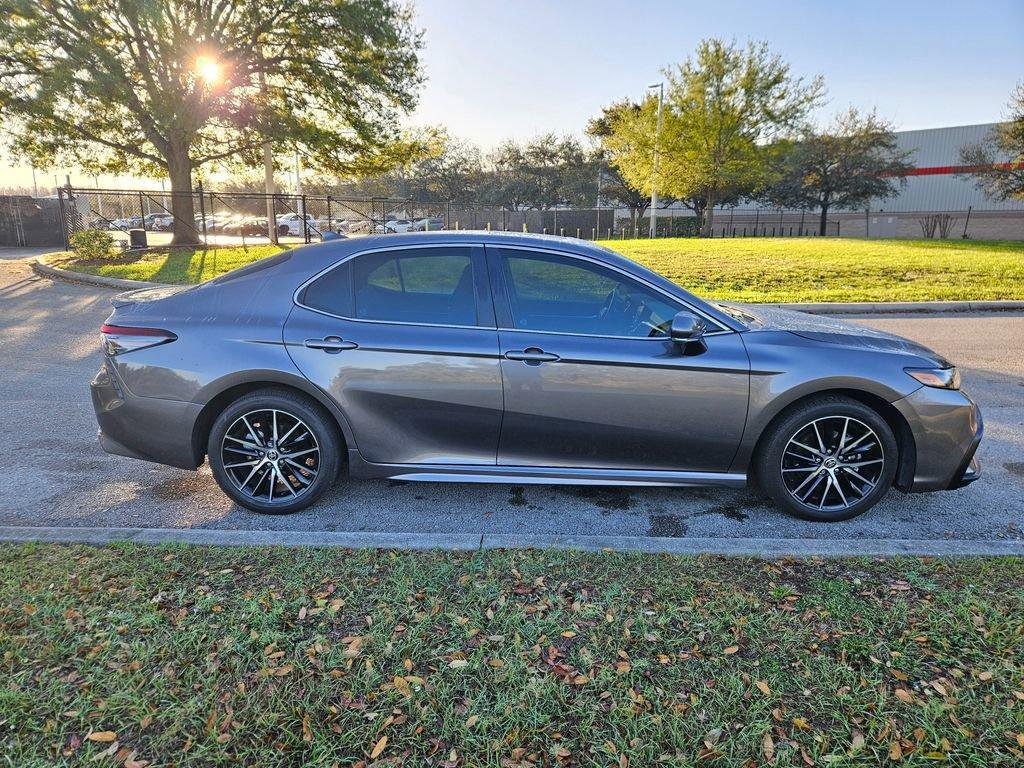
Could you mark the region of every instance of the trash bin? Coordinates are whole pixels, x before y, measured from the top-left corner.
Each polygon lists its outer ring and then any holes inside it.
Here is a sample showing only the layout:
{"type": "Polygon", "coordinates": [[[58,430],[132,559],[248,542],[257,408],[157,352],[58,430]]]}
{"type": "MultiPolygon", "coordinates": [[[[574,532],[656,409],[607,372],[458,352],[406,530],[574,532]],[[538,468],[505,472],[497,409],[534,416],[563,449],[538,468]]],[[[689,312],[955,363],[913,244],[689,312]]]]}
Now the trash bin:
{"type": "Polygon", "coordinates": [[[148,249],[147,231],[142,228],[129,229],[129,246],[130,250],[148,249]]]}

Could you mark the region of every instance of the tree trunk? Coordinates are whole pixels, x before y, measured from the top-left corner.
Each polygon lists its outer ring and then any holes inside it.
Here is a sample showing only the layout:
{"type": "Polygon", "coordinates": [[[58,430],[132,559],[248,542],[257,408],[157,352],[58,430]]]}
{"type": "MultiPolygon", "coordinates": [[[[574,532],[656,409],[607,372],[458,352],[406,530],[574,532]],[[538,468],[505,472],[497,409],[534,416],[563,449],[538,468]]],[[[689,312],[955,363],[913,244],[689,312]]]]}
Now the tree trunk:
{"type": "Polygon", "coordinates": [[[171,208],[174,219],[171,245],[195,245],[200,243],[199,230],[196,226],[193,193],[191,181],[192,166],[187,150],[175,150],[168,154],[168,169],[171,186],[171,208]]]}
{"type": "Polygon", "coordinates": [[[713,193],[708,193],[704,208],[700,233],[701,237],[711,237],[714,219],[714,207],[715,203],[713,193]]]}
{"type": "Polygon", "coordinates": [[[828,221],[827,216],[829,208],[827,204],[823,204],[821,207],[819,230],[819,235],[824,237],[827,233],[827,227],[828,221]]]}

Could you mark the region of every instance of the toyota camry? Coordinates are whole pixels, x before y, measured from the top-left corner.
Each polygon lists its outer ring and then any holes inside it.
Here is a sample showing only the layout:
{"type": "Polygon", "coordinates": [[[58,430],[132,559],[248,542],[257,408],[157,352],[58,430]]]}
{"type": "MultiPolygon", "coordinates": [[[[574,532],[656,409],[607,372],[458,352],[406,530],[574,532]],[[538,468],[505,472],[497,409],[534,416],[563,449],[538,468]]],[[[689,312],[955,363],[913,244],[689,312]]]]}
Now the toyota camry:
{"type": "Polygon", "coordinates": [[[961,488],[980,475],[975,453],[983,432],[980,410],[960,388],[959,372],[949,361],[919,344],[860,326],[776,308],[706,301],[606,248],[576,240],[491,232],[438,232],[337,239],[280,253],[200,285],[137,290],[117,297],[101,331],[104,359],[91,385],[101,444],[108,452],[192,470],[208,461],[216,482],[233,501],[258,513],[290,513],[314,503],[342,476],[418,481],[740,487],[755,482],[785,510],[809,520],[838,521],[866,512],[894,487],[907,493],[961,488]]]}

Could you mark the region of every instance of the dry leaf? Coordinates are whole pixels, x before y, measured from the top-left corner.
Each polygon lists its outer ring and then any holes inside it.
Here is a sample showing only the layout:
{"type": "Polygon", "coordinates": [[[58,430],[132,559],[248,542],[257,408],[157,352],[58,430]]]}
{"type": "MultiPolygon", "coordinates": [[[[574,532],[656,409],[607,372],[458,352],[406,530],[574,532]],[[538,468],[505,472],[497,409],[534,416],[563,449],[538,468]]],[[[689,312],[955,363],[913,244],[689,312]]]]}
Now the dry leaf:
{"type": "Polygon", "coordinates": [[[471,728],[478,722],[479,718],[477,715],[472,715],[466,720],[465,725],[466,729],[471,728]]]}
{"type": "Polygon", "coordinates": [[[894,741],[891,745],[889,750],[889,754],[890,760],[896,761],[901,760],[903,756],[902,747],[898,741],[894,741]]]}
{"type": "Polygon", "coordinates": [[[385,735],[377,741],[370,754],[370,759],[372,760],[377,758],[382,753],[386,746],[389,738],[385,735]]]}
{"type": "Polygon", "coordinates": [[[906,689],[902,688],[898,688],[894,691],[897,698],[905,703],[912,703],[914,699],[913,695],[906,689]]]}
{"type": "Polygon", "coordinates": [[[112,731],[98,731],[87,734],[86,739],[94,742],[107,743],[115,741],[116,737],[116,733],[112,731]]]}
{"type": "Polygon", "coordinates": [[[978,674],[979,680],[983,681],[987,681],[991,680],[993,676],[992,672],[988,671],[984,671],[978,674]]]}
{"type": "Polygon", "coordinates": [[[734,645],[726,647],[723,652],[724,654],[729,655],[735,654],[739,650],[739,646],[734,645]]]}
{"type": "Polygon", "coordinates": [[[456,669],[465,667],[469,664],[468,660],[462,659],[454,659],[448,664],[449,668],[456,669]]]}
{"type": "Polygon", "coordinates": [[[773,759],[775,752],[775,745],[771,734],[766,732],[762,741],[762,751],[766,760],[770,761],[773,759]]]}
{"type": "Polygon", "coordinates": [[[771,696],[772,692],[768,684],[764,680],[760,680],[756,682],[756,687],[766,696],[771,696]]]}

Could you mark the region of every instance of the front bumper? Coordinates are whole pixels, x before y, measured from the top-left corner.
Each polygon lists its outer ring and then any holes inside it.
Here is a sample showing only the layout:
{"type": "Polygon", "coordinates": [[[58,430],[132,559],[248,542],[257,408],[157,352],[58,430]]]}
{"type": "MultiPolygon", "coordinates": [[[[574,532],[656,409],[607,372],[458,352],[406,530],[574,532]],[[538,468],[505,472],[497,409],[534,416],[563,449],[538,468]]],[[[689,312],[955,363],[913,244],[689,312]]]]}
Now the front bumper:
{"type": "Polygon", "coordinates": [[[923,387],[893,403],[907,421],[913,435],[915,447],[915,460],[912,480],[906,484],[909,492],[922,492],[958,489],[980,477],[981,468],[976,453],[983,435],[983,423],[980,408],[962,391],[923,387]]]}
{"type": "Polygon", "coordinates": [[[192,439],[195,424],[202,407],[192,402],[156,398],[140,397],[132,394],[120,380],[113,368],[105,361],[91,382],[90,389],[99,429],[98,436],[101,446],[106,452],[186,469],[196,469],[198,465],[192,439]]]}

